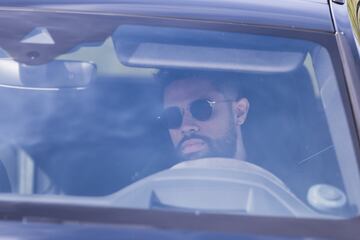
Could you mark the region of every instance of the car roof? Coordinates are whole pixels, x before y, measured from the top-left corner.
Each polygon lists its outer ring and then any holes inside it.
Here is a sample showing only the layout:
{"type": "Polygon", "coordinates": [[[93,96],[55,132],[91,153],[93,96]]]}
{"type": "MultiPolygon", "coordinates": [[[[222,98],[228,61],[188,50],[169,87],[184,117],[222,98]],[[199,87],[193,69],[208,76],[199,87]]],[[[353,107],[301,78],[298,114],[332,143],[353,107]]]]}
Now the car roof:
{"type": "Polygon", "coordinates": [[[84,12],[88,11],[102,13],[115,13],[138,14],[162,17],[172,17],[190,19],[218,21],[245,24],[265,25],[274,27],[303,29],[328,32],[335,32],[330,12],[330,8],[327,0],[240,0],[224,0],[220,1],[216,0],[0,0],[0,9],[7,6],[26,7],[31,7],[45,9],[84,12]]]}

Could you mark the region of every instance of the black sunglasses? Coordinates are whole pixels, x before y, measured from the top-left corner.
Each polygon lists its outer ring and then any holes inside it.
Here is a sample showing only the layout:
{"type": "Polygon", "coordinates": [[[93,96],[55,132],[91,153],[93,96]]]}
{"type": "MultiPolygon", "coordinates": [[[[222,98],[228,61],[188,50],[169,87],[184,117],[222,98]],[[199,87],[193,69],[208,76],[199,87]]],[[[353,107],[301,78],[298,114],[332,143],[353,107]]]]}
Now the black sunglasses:
{"type": "MultiPolygon", "coordinates": [[[[206,99],[199,99],[194,101],[189,104],[189,111],[194,119],[201,121],[206,121],[210,119],[213,113],[214,106],[216,103],[223,102],[227,102],[230,100],[222,101],[217,101],[217,102],[206,99]]],[[[183,119],[184,109],[174,106],[173,107],[169,107],[164,110],[160,117],[158,117],[164,124],[168,129],[175,129],[179,128],[182,124],[183,119]]]]}

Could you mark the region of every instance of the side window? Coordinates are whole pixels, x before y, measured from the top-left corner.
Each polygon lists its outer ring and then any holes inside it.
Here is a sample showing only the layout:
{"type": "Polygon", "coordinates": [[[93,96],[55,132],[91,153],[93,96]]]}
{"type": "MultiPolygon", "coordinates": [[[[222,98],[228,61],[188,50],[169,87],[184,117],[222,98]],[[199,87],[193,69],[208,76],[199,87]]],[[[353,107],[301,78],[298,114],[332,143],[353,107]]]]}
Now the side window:
{"type": "Polygon", "coordinates": [[[357,41],[358,51],[360,55],[360,0],[357,1],[356,12],[356,28],[355,30],[357,38],[357,41]]]}
{"type": "Polygon", "coordinates": [[[349,0],[348,3],[348,9],[354,32],[357,40],[358,47],[360,47],[360,0],[349,0]]]}
{"type": "Polygon", "coordinates": [[[357,24],[358,27],[358,31],[359,29],[358,34],[360,30],[360,1],[358,1],[357,4],[357,11],[356,9],[357,17],[357,22],[358,26],[357,24]]]}

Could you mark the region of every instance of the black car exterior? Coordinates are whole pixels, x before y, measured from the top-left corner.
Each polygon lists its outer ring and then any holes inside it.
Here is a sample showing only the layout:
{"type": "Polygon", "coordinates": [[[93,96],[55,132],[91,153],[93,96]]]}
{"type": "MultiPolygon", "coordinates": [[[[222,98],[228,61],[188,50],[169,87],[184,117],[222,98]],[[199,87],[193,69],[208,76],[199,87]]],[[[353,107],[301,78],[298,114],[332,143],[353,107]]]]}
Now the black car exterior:
{"type": "MultiPolygon", "coordinates": [[[[350,1],[305,0],[251,1],[240,0],[236,1],[165,1],[159,0],[115,1],[49,1],[30,1],[0,1],[0,45],[17,61],[24,64],[42,64],[47,62],[79,43],[85,39],[100,41],[105,39],[98,39],[99,35],[112,32],[115,28],[112,18],[118,17],[124,24],[139,24],[208,30],[223,31],[232,33],[243,32],[250,34],[266,34],[305,40],[321,43],[329,49],[336,76],[340,83],[339,87],[347,116],[358,164],[360,164],[360,58],[359,25],[359,2],[353,1],[356,7],[357,24],[350,20],[351,11],[349,7],[350,1]],[[68,44],[60,49],[41,46],[22,47],[18,42],[12,44],[10,40],[18,39],[35,26],[44,26],[60,29],[57,37],[68,44]],[[68,37],[65,30],[69,25],[76,29],[71,33],[74,38],[68,37]],[[108,28],[96,28],[97,24],[105,24],[108,28]],[[40,53],[40,57],[33,56],[35,52],[40,53]]],[[[11,196],[0,200],[0,237],[12,239],[168,239],[347,239],[358,239],[360,235],[360,219],[358,215],[343,219],[324,219],[236,215],[189,212],[185,212],[117,208],[110,205],[82,205],[80,200],[65,202],[58,201],[48,202],[34,201],[31,197],[19,199],[11,196]]]]}

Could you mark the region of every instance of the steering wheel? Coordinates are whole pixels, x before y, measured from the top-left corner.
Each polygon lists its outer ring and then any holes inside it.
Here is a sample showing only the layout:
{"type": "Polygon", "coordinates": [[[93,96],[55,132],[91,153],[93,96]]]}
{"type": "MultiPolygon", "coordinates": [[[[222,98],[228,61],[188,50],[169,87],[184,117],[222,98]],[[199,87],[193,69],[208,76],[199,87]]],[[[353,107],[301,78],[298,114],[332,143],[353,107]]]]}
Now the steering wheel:
{"type": "Polygon", "coordinates": [[[313,217],[319,215],[309,208],[296,197],[285,185],[281,180],[266,170],[248,162],[233,159],[219,158],[205,158],[180,163],[168,169],[145,178],[109,196],[109,200],[116,206],[130,208],[161,209],[169,209],[194,212],[202,212],[261,215],[278,216],[290,216],[313,217]]]}

